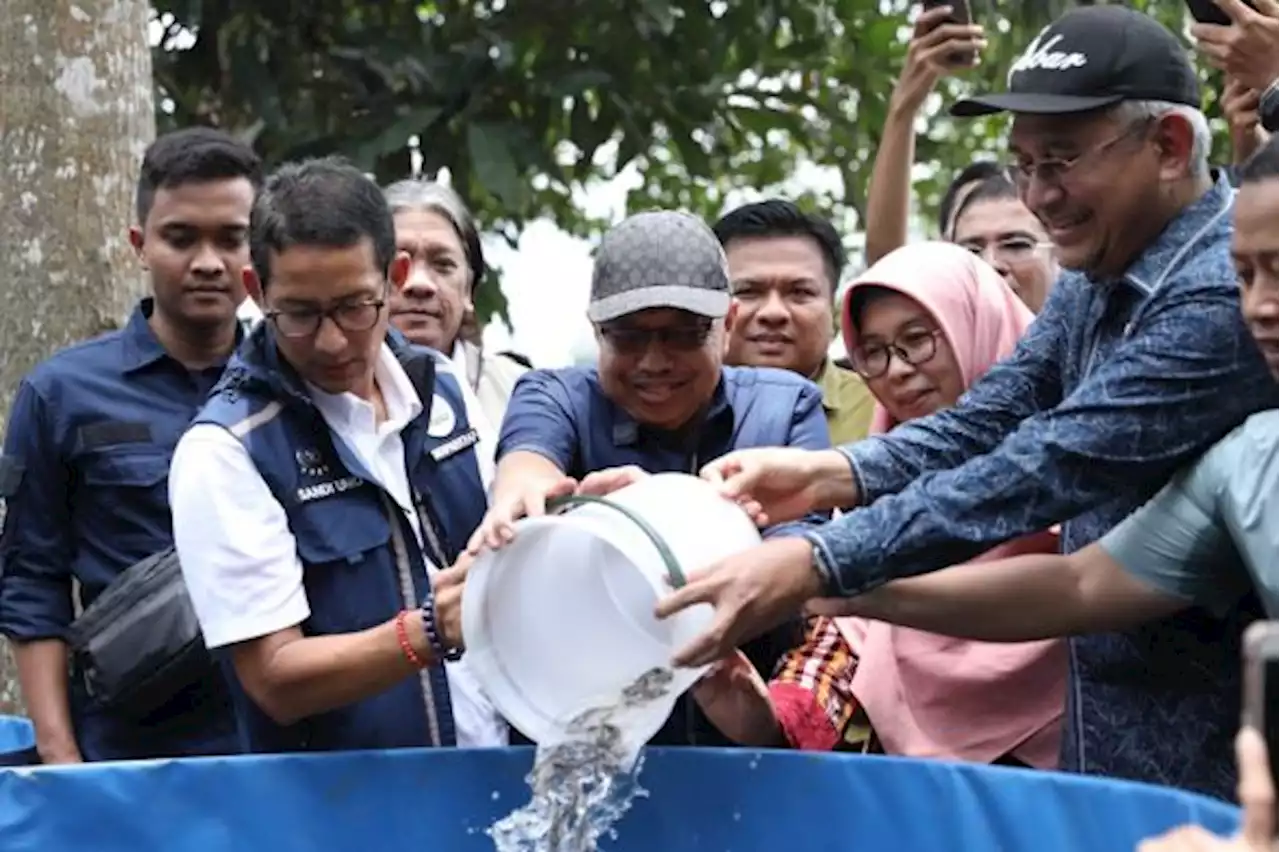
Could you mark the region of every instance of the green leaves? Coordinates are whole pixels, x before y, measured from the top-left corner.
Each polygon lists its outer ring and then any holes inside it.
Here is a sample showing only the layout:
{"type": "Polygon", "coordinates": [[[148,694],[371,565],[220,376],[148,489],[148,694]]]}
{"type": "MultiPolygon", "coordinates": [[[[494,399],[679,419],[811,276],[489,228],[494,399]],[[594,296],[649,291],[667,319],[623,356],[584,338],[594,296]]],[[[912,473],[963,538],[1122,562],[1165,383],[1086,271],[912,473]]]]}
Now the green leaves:
{"type": "Polygon", "coordinates": [[[419,135],[422,145],[431,145],[432,135],[429,130],[442,113],[442,108],[433,105],[412,109],[407,109],[391,124],[383,129],[376,135],[348,153],[357,166],[367,171],[375,170],[379,159],[392,151],[401,150],[407,147],[412,136],[419,135]]]}
{"type": "Polygon", "coordinates": [[[467,129],[467,137],[473,171],[480,184],[500,201],[515,206],[522,191],[522,179],[510,146],[511,136],[508,128],[501,124],[471,124],[467,129]]]}
{"type": "MultiPolygon", "coordinates": [[[[574,192],[635,163],[644,183],[629,195],[629,208],[684,207],[712,219],[739,193],[776,191],[802,168],[822,167],[834,180],[802,198],[847,229],[851,249],[865,208],[867,182],[909,34],[909,0],[433,0],[280,0],[154,0],[152,5],[198,37],[191,50],[154,52],[157,86],[174,101],[174,112],[157,114],[162,129],[198,122],[259,131],[256,144],[269,165],[304,155],[343,153],[385,182],[406,176],[408,138],[418,135],[425,174],[444,168],[486,228],[514,240],[524,223],[546,216],[574,235],[591,235],[606,224],[591,220],[574,202],[574,192]]],[[[953,122],[941,112],[946,103],[972,90],[1004,87],[1004,70],[1043,24],[1074,3],[1070,0],[970,0],[991,41],[978,69],[941,81],[918,140],[917,210],[930,220],[949,177],[975,158],[999,156],[1006,124],[1002,120],[953,122]]],[[[1170,26],[1181,26],[1182,4],[1134,0],[1170,26]]],[[[478,307],[481,317],[502,309],[501,293],[493,286],[478,307]]]]}

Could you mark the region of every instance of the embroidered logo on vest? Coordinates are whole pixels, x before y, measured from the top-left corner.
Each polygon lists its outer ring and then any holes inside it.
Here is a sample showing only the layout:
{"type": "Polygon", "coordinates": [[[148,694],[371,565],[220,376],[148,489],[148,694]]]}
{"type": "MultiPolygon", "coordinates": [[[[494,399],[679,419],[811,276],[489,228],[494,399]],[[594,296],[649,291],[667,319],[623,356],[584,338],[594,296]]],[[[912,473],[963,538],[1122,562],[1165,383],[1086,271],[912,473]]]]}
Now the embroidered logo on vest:
{"type": "Polygon", "coordinates": [[[295,460],[301,475],[308,478],[322,478],[328,475],[329,467],[324,462],[321,452],[315,448],[306,448],[295,451],[295,460]]]}
{"type": "Polygon", "coordinates": [[[306,503],[340,494],[362,486],[365,480],[353,475],[347,475],[335,478],[334,471],[321,450],[315,447],[305,447],[295,451],[295,460],[302,482],[296,491],[295,497],[299,503],[306,503]]]}
{"type": "Polygon", "coordinates": [[[1083,53],[1056,51],[1052,49],[1063,39],[1063,35],[1056,35],[1041,44],[1043,33],[1033,40],[1023,55],[1014,62],[1010,68],[1008,76],[1010,82],[1014,75],[1023,71],[1038,70],[1064,71],[1074,68],[1085,67],[1089,62],[1083,53]]]}
{"type": "Polygon", "coordinates": [[[434,438],[442,438],[451,434],[457,425],[457,417],[450,403],[440,393],[432,396],[427,433],[434,438]]]}

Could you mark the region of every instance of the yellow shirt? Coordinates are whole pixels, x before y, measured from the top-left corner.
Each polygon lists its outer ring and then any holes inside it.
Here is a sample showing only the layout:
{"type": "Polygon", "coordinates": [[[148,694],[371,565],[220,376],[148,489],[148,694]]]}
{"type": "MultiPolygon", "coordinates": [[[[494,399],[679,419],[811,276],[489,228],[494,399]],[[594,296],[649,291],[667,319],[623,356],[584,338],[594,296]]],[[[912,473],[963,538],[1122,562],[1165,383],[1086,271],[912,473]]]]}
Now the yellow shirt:
{"type": "Polygon", "coordinates": [[[815,380],[823,392],[823,403],[832,443],[837,446],[858,441],[867,436],[876,400],[861,377],[854,372],[838,367],[828,358],[815,380]]]}

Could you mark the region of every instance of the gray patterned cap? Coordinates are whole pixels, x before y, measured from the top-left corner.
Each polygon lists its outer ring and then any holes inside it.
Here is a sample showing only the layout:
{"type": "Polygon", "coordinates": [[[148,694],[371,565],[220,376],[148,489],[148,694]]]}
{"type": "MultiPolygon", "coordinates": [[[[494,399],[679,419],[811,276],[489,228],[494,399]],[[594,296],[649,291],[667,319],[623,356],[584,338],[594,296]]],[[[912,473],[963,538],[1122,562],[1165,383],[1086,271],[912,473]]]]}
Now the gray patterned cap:
{"type": "Polygon", "coordinates": [[[723,249],[711,229],[699,218],[682,211],[656,211],[641,213],[628,218],[606,233],[599,247],[594,264],[588,318],[594,323],[602,323],[648,308],[674,308],[713,318],[721,318],[727,313],[730,301],[727,263],[723,249]]]}

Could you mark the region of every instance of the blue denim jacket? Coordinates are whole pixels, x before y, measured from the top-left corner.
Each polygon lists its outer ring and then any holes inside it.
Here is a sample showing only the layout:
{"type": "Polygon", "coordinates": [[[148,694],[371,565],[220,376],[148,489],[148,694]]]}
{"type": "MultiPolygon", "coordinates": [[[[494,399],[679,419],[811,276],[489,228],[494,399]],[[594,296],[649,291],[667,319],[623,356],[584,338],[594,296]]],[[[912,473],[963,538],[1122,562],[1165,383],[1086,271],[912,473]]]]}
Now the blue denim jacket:
{"type": "MultiPolygon", "coordinates": [[[[1173,221],[1118,280],[1094,280],[1079,272],[1066,272],[1013,356],[990,370],[952,409],[898,427],[891,434],[844,447],[866,505],[809,534],[834,594],[855,595],[895,578],[920,574],[971,558],[1000,542],[1062,522],[1064,552],[1090,544],[1153,495],[1173,474],[1254,412],[1275,405],[1278,389],[1241,318],[1236,274],[1230,255],[1232,190],[1221,180],[1173,221]]],[[[1257,602],[1249,600],[1224,621],[1197,609],[1123,633],[1081,637],[1072,641],[1073,677],[1063,767],[1194,789],[1229,798],[1234,793],[1231,740],[1239,718],[1239,634],[1257,602]]]]}

